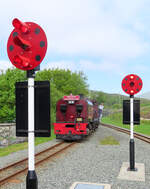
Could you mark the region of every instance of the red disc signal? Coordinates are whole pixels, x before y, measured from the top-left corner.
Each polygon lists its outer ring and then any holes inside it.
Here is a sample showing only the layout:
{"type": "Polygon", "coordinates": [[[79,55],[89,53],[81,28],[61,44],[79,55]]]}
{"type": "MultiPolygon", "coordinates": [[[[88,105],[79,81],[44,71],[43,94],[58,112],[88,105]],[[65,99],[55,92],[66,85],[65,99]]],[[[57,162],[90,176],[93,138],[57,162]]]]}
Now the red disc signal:
{"type": "Polygon", "coordinates": [[[47,39],[45,33],[42,28],[38,25],[34,23],[30,22],[26,22],[24,23],[19,20],[15,18],[12,23],[15,29],[12,31],[9,37],[7,45],[7,50],[8,56],[13,65],[18,68],[22,70],[31,70],[38,66],[41,62],[45,56],[47,49],[47,39]]]}
{"type": "Polygon", "coordinates": [[[130,95],[133,95],[139,92],[140,92],[141,88],[142,90],[143,83],[140,77],[134,74],[129,74],[131,75],[128,75],[125,77],[124,78],[122,81],[122,88],[124,92],[130,95]]]}

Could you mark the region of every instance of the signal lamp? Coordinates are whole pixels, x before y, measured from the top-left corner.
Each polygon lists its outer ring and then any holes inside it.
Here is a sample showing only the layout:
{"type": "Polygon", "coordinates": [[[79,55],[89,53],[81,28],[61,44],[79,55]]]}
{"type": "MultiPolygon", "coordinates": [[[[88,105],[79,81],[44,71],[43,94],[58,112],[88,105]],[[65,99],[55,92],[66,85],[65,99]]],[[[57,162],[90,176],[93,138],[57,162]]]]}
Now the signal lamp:
{"type": "Polygon", "coordinates": [[[132,91],[131,89],[131,93],[134,93],[133,89],[132,91]]]}

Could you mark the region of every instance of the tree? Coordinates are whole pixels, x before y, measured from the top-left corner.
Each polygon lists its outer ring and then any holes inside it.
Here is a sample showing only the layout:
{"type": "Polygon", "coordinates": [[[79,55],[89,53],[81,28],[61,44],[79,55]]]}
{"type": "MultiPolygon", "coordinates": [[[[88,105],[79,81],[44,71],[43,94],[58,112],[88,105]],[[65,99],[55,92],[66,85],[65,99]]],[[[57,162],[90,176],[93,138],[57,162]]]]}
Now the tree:
{"type": "Polygon", "coordinates": [[[17,69],[9,69],[4,73],[5,72],[1,72],[0,77],[0,122],[10,122],[14,120],[15,118],[15,83],[18,81],[24,81],[26,79],[25,74],[26,73],[17,69]]]}
{"type": "MultiPolygon", "coordinates": [[[[87,93],[88,95],[88,89],[87,80],[83,73],[81,72],[72,72],[69,70],[63,70],[57,69],[49,70],[51,69],[46,70],[46,69],[36,73],[36,75],[35,80],[42,81],[42,80],[46,80],[50,81],[51,107],[51,121],[54,122],[55,120],[56,106],[56,102],[65,95],[69,95],[71,93],[75,95],[82,93],[86,95],[87,93]]],[[[0,77],[0,122],[11,122],[16,119],[15,118],[15,83],[18,81],[23,81],[27,80],[26,76],[26,72],[16,69],[9,69],[5,72],[1,72],[0,77]]]]}

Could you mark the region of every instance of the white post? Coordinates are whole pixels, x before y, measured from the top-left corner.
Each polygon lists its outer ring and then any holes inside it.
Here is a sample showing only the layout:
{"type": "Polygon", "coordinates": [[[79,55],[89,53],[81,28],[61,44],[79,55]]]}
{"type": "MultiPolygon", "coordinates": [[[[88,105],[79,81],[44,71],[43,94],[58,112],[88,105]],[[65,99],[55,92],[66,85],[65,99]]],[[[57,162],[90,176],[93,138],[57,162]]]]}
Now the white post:
{"type": "Polygon", "coordinates": [[[28,158],[29,156],[28,165],[29,171],[31,171],[35,170],[35,165],[34,167],[35,162],[34,157],[34,78],[28,78],[28,158]]]}
{"type": "Polygon", "coordinates": [[[132,171],[136,171],[137,169],[135,167],[135,157],[134,142],[134,137],[133,133],[134,125],[134,97],[132,94],[130,97],[130,143],[129,141],[130,155],[129,153],[130,157],[130,166],[129,170],[132,171]]]}
{"type": "Polygon", "coordinates": [[[132,96],[130,99],[130,139],[134,139],[133,131],[134,123],[134,114],[133,103],[134,99],[132,96]]]}
{"type": "Polygon", "coordinates": [[[35,170],[35,158],[34,154],[35,149],[34,144],[34,132],[35,134],[34,127],[35,123],[34,122],[35,113],[34,112],[34,78],[35,74],[34,70],[29,70],[28,72],[27,70],[28,84],[28,171],[26,179],[26,189],[38,189],[38,182],[35,170]]]}

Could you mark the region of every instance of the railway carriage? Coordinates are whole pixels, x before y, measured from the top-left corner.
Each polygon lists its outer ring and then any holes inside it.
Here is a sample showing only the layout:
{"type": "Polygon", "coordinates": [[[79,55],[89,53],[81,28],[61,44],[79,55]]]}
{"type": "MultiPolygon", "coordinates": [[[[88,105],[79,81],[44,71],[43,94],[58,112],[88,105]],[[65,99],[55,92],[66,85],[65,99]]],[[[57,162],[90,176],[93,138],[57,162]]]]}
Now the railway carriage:
{"type": "Polygon", "coordinates": [[[56,107],[56,123],[54,123],[54,130],[57,139],[72,140],[76,140],[81,139],[86,136],[90,134],[89,133],[93,131],[98,127],[99,121],[98,106],[96,102],[89,99],[83,97],[82,95],[78,95],[74,96],[72,94],[68,96],[65,96],[57,102],[56,107]]]}

